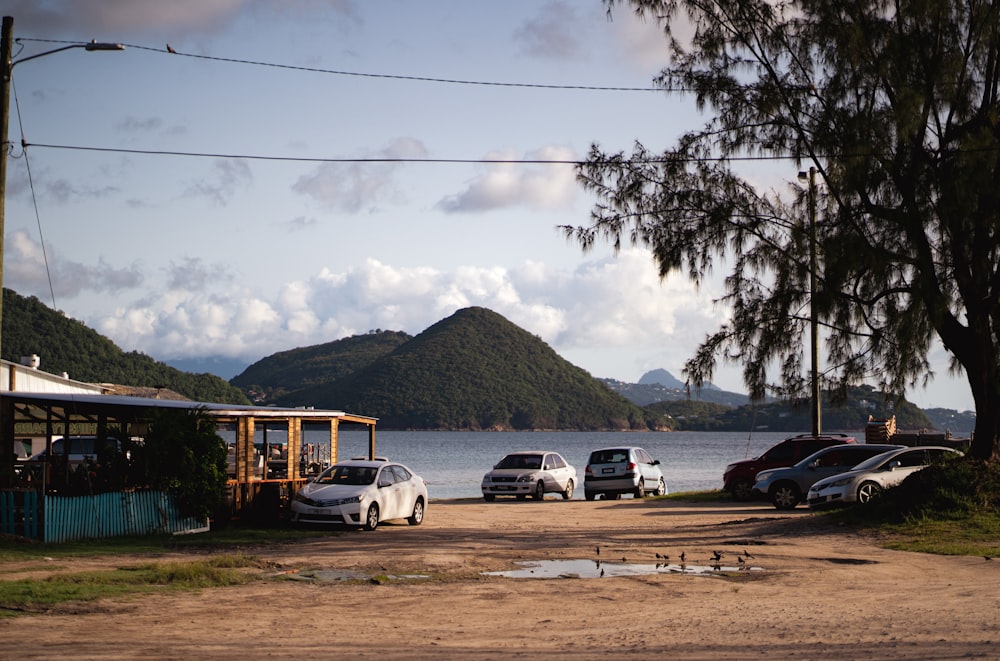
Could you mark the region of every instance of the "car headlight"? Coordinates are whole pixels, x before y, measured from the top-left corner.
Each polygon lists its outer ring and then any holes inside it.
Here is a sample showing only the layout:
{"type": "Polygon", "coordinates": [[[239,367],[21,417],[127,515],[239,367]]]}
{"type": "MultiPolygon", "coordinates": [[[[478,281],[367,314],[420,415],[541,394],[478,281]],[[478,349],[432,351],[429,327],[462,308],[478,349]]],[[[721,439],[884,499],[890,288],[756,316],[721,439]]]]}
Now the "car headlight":
{"type": "Polygon", "coordinates": [[[853,478],[844,478],[833,481],[826,485],[826,487],[840,487],[845,486],[852,482],[853,478]]]}
{"type": "Polygon", "coordinates": [[[517,482],[529,482],[534,481],[534,474],[524,474],[517,477],[517,482]]]}
{"type": "Polygon", "coordinates": [[[359,503],[362,497],[359,496],[353,496],[345,498],[340,500],[340,504],[348,504],[359,503]]]}
{"type": "Polygon", "coordinates": [[[295,501],[306,503],[308,500],[307,496],[301,491],[299,491],[295,493],[294,498],[295,501]]]}

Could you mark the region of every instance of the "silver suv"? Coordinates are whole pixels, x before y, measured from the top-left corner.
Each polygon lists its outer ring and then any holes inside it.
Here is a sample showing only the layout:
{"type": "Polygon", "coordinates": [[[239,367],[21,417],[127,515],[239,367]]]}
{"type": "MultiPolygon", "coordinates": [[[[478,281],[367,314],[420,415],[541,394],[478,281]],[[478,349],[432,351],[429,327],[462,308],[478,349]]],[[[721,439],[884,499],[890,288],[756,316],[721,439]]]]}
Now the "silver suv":
{"type": "Polygon", "coordinates": [[[667,493],[667,486],[658,461],[651,458],[643,448],[626,446],[599,449],[592,452],[585,470],[584,492],[586,500],[593,500],[600,494],[606,499],[619,499],[623,493],[633,494],[635,498],[642,498],[648,493],[663,495],[667,493]]]}
{"type": "Polygon", "coordinates": [[[767,496],[777,509],[793,509],[803,500],[811,485],[823,478],[847,472],[856,465],[869,458],[887,451],[905,447],[900,445],[880,444],[852,444],[835,445],[824,448],[808,456],[792,466],[761,471],[756,476],[756,481],[753,487],[753,496],[767,496]]]}

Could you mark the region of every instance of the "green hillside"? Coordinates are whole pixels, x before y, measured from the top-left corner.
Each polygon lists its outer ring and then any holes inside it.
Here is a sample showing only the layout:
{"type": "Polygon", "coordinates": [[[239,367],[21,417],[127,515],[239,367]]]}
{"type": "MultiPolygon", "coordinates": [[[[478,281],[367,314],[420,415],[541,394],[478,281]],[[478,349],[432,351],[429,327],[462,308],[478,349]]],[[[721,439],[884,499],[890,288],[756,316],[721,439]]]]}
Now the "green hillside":
{"type": "MultiPolygon", "coordinates": [[[[677,429],[692,431],[747,431],[752,429],[773,431],[800,432],[809,430],[811,426],[811,409],[808,401],[796,402],[771,402],[761,405],[745,405],[738,407],[727,407],[703,402],[663,401],[646,406],[646,411],[669,418],[677,429]]],[[[932,429],[935,425],[926,414],[910,402],[904,401],[893,404],[880,392],[869,386],[849,387],[845,397],[832,398],[824,392],[822,407],[822,428],[826,431],[855,431],[864,429],[870,415],[877,419],[886,419],[895,415],[897,428],[903,430],[932,429]]]]}
{"type": "Polygon", "coordinates": [[[362,369],[331,383],[309,387],[277,399],[282,406],[313,406],[379,417],[380,428],[445,429],[556,429],[571,430],[646,429],[646,422],[642,410],[559,356],[546,343],[492,311],[482,308],[466,308],[443,320],[362,369]]]}
{"type": "Polygon", "coordinates": [[[268,404],[290,392],[335,381],[369,365],[412,338],[406,332],[376,330],[363,335],[354,336],[328,343],[280,352],[259,360],[229,382],[242,389],[250,398],[259,403],[268,404]]]}
{"type": "Polygon", "coordinates": [[[242,391],[215,375],[182,372],[139,352],[124,352],[111,341],[88,327],[53,310],[34,297],[23,297],[8,289],[3,289],[2,357],[17,363],[22,356],[40,355],[42,370],[55,374],[66,373],[75,380],[94,383],[110,383],[132,386],[163,386],[196,401],[242,404],[250,403],[242,391]]]}

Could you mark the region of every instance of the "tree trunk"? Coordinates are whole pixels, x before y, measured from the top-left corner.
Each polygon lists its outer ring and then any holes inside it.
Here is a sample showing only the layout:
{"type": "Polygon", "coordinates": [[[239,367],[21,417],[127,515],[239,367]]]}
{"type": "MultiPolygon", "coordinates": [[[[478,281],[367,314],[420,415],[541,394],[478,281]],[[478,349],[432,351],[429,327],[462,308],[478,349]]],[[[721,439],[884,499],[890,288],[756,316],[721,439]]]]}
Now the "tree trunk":
{"type": "Polygon", "coordinates": [[[976,408],[976,424],[970,450],[970,456],[985,461],[992,461],[1000,459],[1000,380],[992,370],[984,368],[980,370],[980,374],[974,375],[966,368],[972,390],[976,408]]]}

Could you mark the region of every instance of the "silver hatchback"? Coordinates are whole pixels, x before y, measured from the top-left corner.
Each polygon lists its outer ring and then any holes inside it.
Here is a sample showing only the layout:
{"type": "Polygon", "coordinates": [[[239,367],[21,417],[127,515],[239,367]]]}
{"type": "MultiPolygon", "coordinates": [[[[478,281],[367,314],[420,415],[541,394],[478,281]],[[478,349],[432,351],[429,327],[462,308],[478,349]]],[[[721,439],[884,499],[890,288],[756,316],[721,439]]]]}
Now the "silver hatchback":
{"type": "Polygon", "coordinates": [[[596,449],[590,455],[585,471],[584,491],[586,500],[593,500],[600,495],[607,499],[619,499],[623,493],[630,493],[636,498],[641,498],[648,494],[663,495],[667,494],[667,486],[658,460],[654,460],[643,448],[631,446],[596,449]]]}

